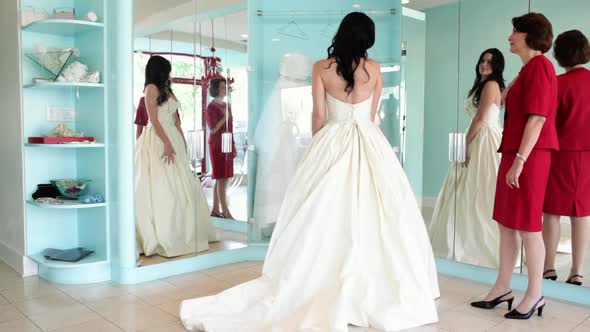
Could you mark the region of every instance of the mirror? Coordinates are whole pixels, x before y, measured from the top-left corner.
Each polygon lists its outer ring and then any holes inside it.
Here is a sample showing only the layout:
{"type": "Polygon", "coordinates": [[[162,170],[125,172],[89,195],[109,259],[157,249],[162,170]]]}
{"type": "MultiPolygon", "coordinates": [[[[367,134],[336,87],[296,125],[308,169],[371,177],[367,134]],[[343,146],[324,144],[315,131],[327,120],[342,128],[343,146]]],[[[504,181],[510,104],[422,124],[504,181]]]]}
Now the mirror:
{"type": "Polygon", "coordinates": [[[406,49],[406,55],[402,57],[407,99],[406,116],[405,169],[421,204],[423,214],[429,233],[435,256],[450,259],[455,258],[455,211],[457,174],[460,170],[456,161],[458,154],[453,153],[458,145],[456,141],[448,142],[457,138],[458,86],[458,61],[459,14],[460,2],[454,2],[441,5],[434,5],[425,1],[412,1],[404,11],[402,22],[402,36],[406,49]]]}
{"type": "Polygon", "coordinates": [[[247,130],[248,116],[247,93],[247,14],[244,9],[225,13],[221,16],[204,18],[196,0],[183,2],[172,8],[146,0],[135,0],[134,80],[135,144],[135,184],[137,264],[143,266],[225,250],[247,247],[247,130]],[[143,87],[145,81],[152,83],[151,90],[143,87]]]}
{"type": "MultiPolygon", "coordinates": [[[[546,204],[550,199],[553,203],[545,206],[546,212],[561,211],[564,216],[545,214],[543,224],[543,234],[546,250],[544,270],[556,270],[545,273],[544,277],[555,277],[557,282],[566,282],[573,275],[587,275],[590,268],[590,257],[587,253],[590,239],[590,219],[588,209],[584,210],[584,203],[588,200],[587,189],[582,180],[590,175],[590,169],[586,167],[576,167],[577,171],[565,176],[563,172],[563,166],[553,167],[568,159],[567,154],[578,154],[582,156],[588,152],[573,151],[570,144],[561,140],[562,136],[558,135],[562,152],[553,155],[550,178],[560,178],[558,187],[549,184],[546,195],[546,204]],[[567,192],[569,176],[577,176],[575,194],[567,192]],[[559,204],[565,206],[560,210],[559,204]],[[570,203],[574,208],[567,207],[570,203]]],[[[590,23],[586,17],[590,10],[590,3],[586,1],[566,0],[559,4],[546,0],[530,0],[531,11],[542,13],[552,22],[554,38],[566,31],[575,29],[581,31],[588,39],[590,36],[590,23]]],[[[552,49],[545,55],[553,62],[557,75],[563,75],[567,72],[556,60],[552,49]]],[[[558,134],[573,130],[570,126],[562,125],[564,117],[558,114],[558,134]]],[[[583,287],[590,287],[590,282],[579,277],[574,277],[569,281],[574,283],[581,282],[583,287]]],[[[569,112],[568,108],[560,104],[558,112],[569,112]]],[[[523,265],[523,273],[527,273],[526,256],[523,265]]],[[[560,97],[563,82],[559,81],[560,97]]],[[[590,68],[586,63],[585,68],[590,68]]],[[[580,85],[586,84],[579,81],[580,85]]]]}
{"type": "MultiPolygon", "coordinates": [[[[462,262],[495,269],[499,268],[499,232],[498,225],[493,218],[497,174],[501,155],[497,152],[502,138],[503,109],[501,92],[516,76],[522,66],[521,58],[509,52],[510,46],[507,38],[512,32],[511,19],[528,11],[528,0],[485,2],[486,10],[481,11],[484,1],[474,0],[461,1],[460,15],[459,88],[459,100],[465,101],[464,111],[458,113],[459,130],[466,134],[469,155],[469,162],[461,168],[462,177],[458,180],[457,187],[458,191],[455,246],[456,259],[462,262]],[[486,74],[496,81],[497,88],[491,91],[493,102],[484,105],[477,101],[478,92],[477,85],[486,74]],[[485,118],[478,117],[477,114],[485,114],[485,118]]],[[[517,262],[515,267],[517,272],[521,263],[517,262]]]]}
{"type": "MultiPolygon", "coordinates": [[[[274,8],[275,10],[252,12],[257,13],[250,21],[250,32],[254,37],[249,46],[250,55],[251,115],[249,131],[252,138],[252,154],[249,160],[249,181],[256,183],[251,190],[253,199],[251,208],[253,220],[251,238],[252,242],[267,242],[271,237],[288,186],[294,178],[298,164],[311,141],[311,116],[312,110],[311,77],[312,63],[326,57],[326,51],[343,17],[343,12],[333,10],[341,6],[328,3],[302,12],[289,12],[282,6],[265,3],[263,8],[274,8]]],[[[384,85],[381,103],[378,113],[382,129],[392,145],[399,147],[401,134],[400,127],[400,58],[399,29],[394,29],[394,20],[389,5],[382,5],[372,8],[377,14],[369,13],[376,25],[376,43],[369,51],[369,56],[381,63],[384,85]]]]}

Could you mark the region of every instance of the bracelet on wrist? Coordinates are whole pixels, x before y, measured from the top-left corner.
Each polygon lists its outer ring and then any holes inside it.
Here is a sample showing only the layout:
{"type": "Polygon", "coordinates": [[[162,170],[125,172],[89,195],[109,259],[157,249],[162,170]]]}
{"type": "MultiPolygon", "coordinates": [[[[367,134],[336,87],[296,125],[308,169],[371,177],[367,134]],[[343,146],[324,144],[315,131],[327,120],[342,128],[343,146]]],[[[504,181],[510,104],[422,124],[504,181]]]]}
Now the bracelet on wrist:
{"type": "Polygon", "coordinates": [[[516,155],[517,158],[523,160],[521,161],[526,162],[526,158],[521,153],[517,152],[516,155]]]}

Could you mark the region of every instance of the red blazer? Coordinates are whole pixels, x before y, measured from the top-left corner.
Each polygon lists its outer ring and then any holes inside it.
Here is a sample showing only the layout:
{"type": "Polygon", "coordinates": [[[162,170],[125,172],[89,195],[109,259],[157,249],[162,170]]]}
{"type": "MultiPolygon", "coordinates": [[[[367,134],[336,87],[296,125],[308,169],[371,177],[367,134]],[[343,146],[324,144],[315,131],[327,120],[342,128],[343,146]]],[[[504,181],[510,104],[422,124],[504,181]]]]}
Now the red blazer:
{"type": "Polygon", "coordinates": [[[590,70],[583,68],[578,68],[558,76],[558,83],[559,89],[558,98],[559,104],[557,114],[556,123],[557,133],[559,141],[560,150],[569,151],[590,151],[590,70]]]}
{"type": "Polygon", "coordinates": [[[543,54],[535,57],[523,66],[514,84],[507,95],[504,120],[504,127],[502,141],[498,152],[518,152],[529,115],[543,115],[546,119],[534,149],[543,149],[558,150],[559,146],[555,124],[556,120],[558,84],[555,70],[551,62],[543,54]]]}

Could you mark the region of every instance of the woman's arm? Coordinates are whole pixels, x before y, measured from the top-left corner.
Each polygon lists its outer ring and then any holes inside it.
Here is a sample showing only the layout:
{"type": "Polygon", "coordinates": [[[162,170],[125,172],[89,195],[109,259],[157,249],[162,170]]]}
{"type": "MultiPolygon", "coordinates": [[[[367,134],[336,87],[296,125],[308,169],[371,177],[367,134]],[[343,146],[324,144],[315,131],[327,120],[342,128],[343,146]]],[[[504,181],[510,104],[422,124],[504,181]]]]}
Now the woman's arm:
{"type": "Polygon", "coordinates": [[[149,118],[155,131],[157,136],[161,139],[164,144],[164,155],[162,156],[168,163],[173,162],[175,153],[170,140],[159,121],[158,116],[158,108],[157,99],[159,96],[159,91],[155,85],[151,84],[146,87],[145,92],[145,100],[149,118]]]}
{"type": "Polygon", "coordinates": [[[501,95],[500,87],[498,83],[494,81],[489,81],[484,87],[481,95],[479,101],[478,109],[477,113],[471,123],[466,135],[466,145],[469,146],[481,128],[485,126],[487,117],[491,107],[495,102],[501,95]]]}
{"type": "Polygon", "coordinates": [[[313,100],[312,123],[312,135],[314,135],[324,126],[326,101],[325,100],[325,88],[321,76],[322,65],[323,61],[319,61],[314,64],[312,74],[312,96],[313,100]]]}
{"type": "Polygon", "coordinates": [[[207,123],[209,127],[211,133],[213,134],[220,130],[221,127],[225,124],[227,115],[227,111],[225,108],[223,109],[224,115],[218,122],[214,123],[214,125],[209,121],[207,121],[207,123]]]}
{"type": "Polygon", "coordinates": [[[183,133],[183,131],[181,125],[181,120],[178,111],[176,111],[175,118],[176,118],[175,125],[180,134],[183,139],[185,147],[185,151],[187,148],[187,144],[186,139],[183,133]]]}
{"type": "Polygon", "coordinates": [[[506,176],[507,185],[511,188],[515,187],[519,189],[519,184],[518,179],[522,171],[525,161],[528,157],[533,149],[538,139],[546,119],[544,116],[531,114],[528,119],[518,152],[519,156],[516,157],[511,168],[506,176]],[[525,160],[520,157],[521,155],[525,160]]]}
{"type": "Polygon", "coordinates": [[[145,126],[137,125],[136,126],[136,140],[140,137],[143,131],[144,127],[145,126]]]}
{"type": "Polygon", "coordinates": [[[373,99],[371,109],[371,121],[375,123],[375,119],[378,107],[381,99],[383,83],[382,78],[380,66],[379,64],[375,62],[376,68],[376,73],[377,75],[375,89],[374,87],[373,99]]]}

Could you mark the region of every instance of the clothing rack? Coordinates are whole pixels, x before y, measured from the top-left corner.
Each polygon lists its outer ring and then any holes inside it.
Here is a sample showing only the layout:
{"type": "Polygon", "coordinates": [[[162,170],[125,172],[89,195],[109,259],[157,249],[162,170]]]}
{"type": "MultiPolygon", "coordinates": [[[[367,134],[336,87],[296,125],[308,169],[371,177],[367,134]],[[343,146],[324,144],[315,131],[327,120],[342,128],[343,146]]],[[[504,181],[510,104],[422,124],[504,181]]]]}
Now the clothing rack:
{"type": "MultiPolygon", "coordinates": [[[[343,10],[337,11],[284,11],[270,12],[261,10],[257,10],[257,16],[311,16],[340,15],[345,15],[350,12],[343,10]]],[[[395,15],[397,11],[393,8],[389,10],[382,10],[380,11],[376,10],[372,10],[360,11],[368,15],[395,15]]]]}

